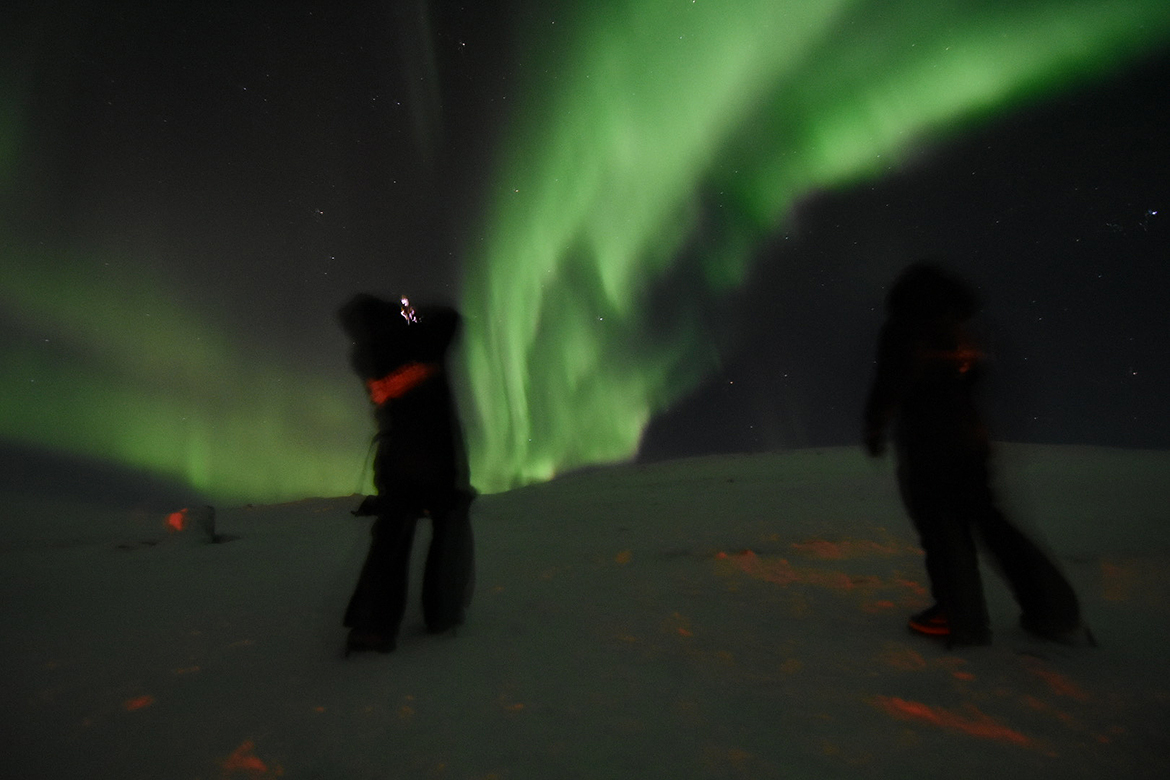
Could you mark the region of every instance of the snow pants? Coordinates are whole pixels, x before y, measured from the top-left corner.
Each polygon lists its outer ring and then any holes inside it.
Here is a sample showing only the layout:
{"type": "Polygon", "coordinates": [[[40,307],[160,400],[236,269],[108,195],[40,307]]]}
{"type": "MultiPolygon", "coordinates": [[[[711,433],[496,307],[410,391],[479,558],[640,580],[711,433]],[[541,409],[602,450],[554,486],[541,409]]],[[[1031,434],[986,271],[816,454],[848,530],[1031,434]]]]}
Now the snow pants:
{"type": "Polygon", "coordinates": [[[996,568],[1001,572],[1022,611],[1021,621],[1027,625],[1052,632],[1072,631],[1080,625],[1079,603],[1072,586],[1041,547],[1007,519],[996,504],[991,487],[986,455],[973,453],[966,456],[921,458],[899,464],[899,485],[904,505],[919,535],[933,597],[943,607],[951,628],[951,641],[958,643],[983,643],[990,637],[989,619],[979,571],[976,537],[981,541],[996,568]]]}
{"type": "Polygon", "coordinates": [[[383,506],[372,526],[370,548],[344,618],[344,626],[392,639],[396,637],[406,608],[409,583],[409,568],[415,531],[420,516],[430,514],[432,533],[424,571],[422,599],[424,618],[428,631],[438,634],[462,623],[474,589],[474,547],[469,515],[473,494],[459,493],[432,504],[434,508],[426,511],[410,506],[383,506]]]}

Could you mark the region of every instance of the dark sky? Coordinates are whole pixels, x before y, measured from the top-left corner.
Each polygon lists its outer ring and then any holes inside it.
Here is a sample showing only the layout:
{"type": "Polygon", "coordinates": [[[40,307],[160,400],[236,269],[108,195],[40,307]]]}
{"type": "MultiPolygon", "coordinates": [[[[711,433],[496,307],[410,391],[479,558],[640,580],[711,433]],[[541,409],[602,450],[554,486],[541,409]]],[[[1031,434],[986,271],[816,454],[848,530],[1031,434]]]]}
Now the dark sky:
{"type": "Polygon", "coordinates": [[[21,172],[37,189],[14,200],[16,230],[29,237],[66,237],[79,250],[96,247],[120,249],[137,258],[167,254],[171,266],[197,295],[217,289],[226,303],[221,314],[247,329],[284,329],[271,335],[274,343],[304,345],[321,323],[304,312],[333,306],[357,288],[380,286],[389,274],[405,289],[426,289],[456,295],[458,253],[500,105],[506,98],[506,38],[489,13],[447,4],[415,2],[334,4],[320,2],[163,4],[138,2],[30,4],[17,53],[19,86],[29,94],[25,130],[31,154],[21,157],[21,172]]]}
{"type": "MultiPolygon", "coordinates": [[[[512,32],[537,15],[552,17],[567,4],[412,2],[389,3],[19,3],[5,46],[6,88],[23,151],[14,164],[19,188],[0,187],[10,239],[153,258],[207,313],[249,342],[335,371],[342,364],[331,312],[355,290],[411,291],[456,300],[462,254],[474,236],[488,163],[526,54],[512,32]]],[[[712,326],[725,346],[722,372],[652,424],[642,448],[647,457],[855,442],[885,284],[905,263],[925,255],[942,255],[978,286],[986,302],[985,328],[996,361],[988,398],[1002,439],[1170,447],[1166,400],[1170,395],[1170,210],[1170,57],[1147,59],[1109,79],[1062,94],[928,150],[888,178],[847,191],[811,194],[785,230],[762,249],[750,282],[712,326]]]]}
{"type": "Polygon", "coordinates": [[[854,190],[813,195],[800,208],[792,229],[765,248],[738,305],[723,371],[695,395],[652,425],[643,448],[645,455],[684,451],[772,449],[780,443],[798,446],[855,442],[886,283],[911,259],[940,256],[979,288],[985,307],[979,324],[991,345],[992,367],[985,397],[997,436],[1009,440],[1139,447],[1170,446],[1170,310],[1170,143],[1170,57],[1151,58],[1114,79],[1059,96],[936,148],[898,174],[854,190]],[[702,421],[695,428],[682,423],[693,415],[702,421]]]}

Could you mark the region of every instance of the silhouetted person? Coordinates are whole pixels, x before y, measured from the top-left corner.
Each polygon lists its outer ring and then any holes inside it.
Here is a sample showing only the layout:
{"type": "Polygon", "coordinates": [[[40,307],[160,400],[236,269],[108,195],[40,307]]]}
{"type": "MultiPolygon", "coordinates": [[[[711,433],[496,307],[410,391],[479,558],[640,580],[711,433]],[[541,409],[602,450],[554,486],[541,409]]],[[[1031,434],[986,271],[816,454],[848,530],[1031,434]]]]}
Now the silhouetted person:
{"type": "Polygon", "coordinates": [[[365,294],[356,296],[339,311],[340,324],[352,340],[351,365],[364,384],[374,405],[377,425],[374,477],[377,497],[368,497],[354,514],[376,515],[369,552],[345,614],[344,625],[350,628],[346,652],[370,650],[388,652],[394,649],[407,598],[411,550],[417,520],[425,516],[431,519],[432,535],[424,575],[422,601],[427,630],[438,634],[461,623],[473,589],[474,560],[469,508],[475,494],[471,487],[462,432],[445,365],[446,354],[460,327],[460,315],[450,308],[414,309],[406,299],[392,303],[365,294]]]}
{"type": "Polygon", "coordinates": [[[892,423],[902,501],[920,537],[935,605],[910,619],[910,629],[947,638],[949,644],[973,645],[990,643],[991,636],[977,558],[975,531],[1003,574],[1022,610],[1021,625],[1031,632],[1051,639],[1071,639],[1081,626],[1078,600],[1071,586],[1043,551],[1006,519],[996,505],[989,478],[989,437],[973,397],[985,357],[965,326],[978,310],[977,298],[968,286],[933,264],[913,264],[897,278],[886,299],[887,318],[880,335],[875,376],[865,409],[865,446],[872,456],[883,454],[885,429],[892,423]]]}

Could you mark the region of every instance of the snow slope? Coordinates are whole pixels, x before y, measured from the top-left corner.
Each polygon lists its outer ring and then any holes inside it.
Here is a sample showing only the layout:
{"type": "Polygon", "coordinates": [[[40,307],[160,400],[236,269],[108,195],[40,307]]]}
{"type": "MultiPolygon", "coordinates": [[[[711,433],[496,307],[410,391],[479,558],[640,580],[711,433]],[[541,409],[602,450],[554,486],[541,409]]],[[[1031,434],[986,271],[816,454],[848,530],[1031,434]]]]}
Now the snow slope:
{"type": "Polygon", "coordinates": [[[995,646],[953,652],[904,630],[905,615],[927,603],[920,553],[898,502],[890,462],[869,462],[856,448],[717,457],[593,470],[477,501],[478,591],[467,623],[454,637],[424,635],[415,592],[396,653],[342,658],[340,616],[364,554],[368,521],[349,516],[355,497],[218,510],[217,529],[237,539],[212,545],[190,521],[182,533],[168,530],[165,513],[27,499],[5,502],[0,560],[0,683],[7,706],[0,722],[0,777],[25,778],[583,778],[913,778],[1160,777],[1170,758],[1167,641],[1170,637],[1170,452],[1004,445],[999,463],[1008,509],[1044,537],[1076,584],[1101,648],[1072,648],[1033,641],[1015,627],[1016,609],[997,578],[986,574],[996,636],[995,646]]]}

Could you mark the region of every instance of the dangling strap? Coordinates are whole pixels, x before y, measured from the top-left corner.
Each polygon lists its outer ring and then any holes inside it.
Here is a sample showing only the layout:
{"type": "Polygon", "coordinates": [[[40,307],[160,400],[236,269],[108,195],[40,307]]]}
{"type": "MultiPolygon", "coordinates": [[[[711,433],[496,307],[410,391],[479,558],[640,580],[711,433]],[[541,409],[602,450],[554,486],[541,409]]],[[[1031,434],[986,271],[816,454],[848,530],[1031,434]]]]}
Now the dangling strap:
{"type": "Polygon", "coordinates": [[[401,397],[416,387],[437,372],[439,368],[437,364],[416,362],[404,365],[387,375],[378,379],[369,379],[366,383],[371,400],[374,404],[380,406],[388,401],[401,397]]]}

